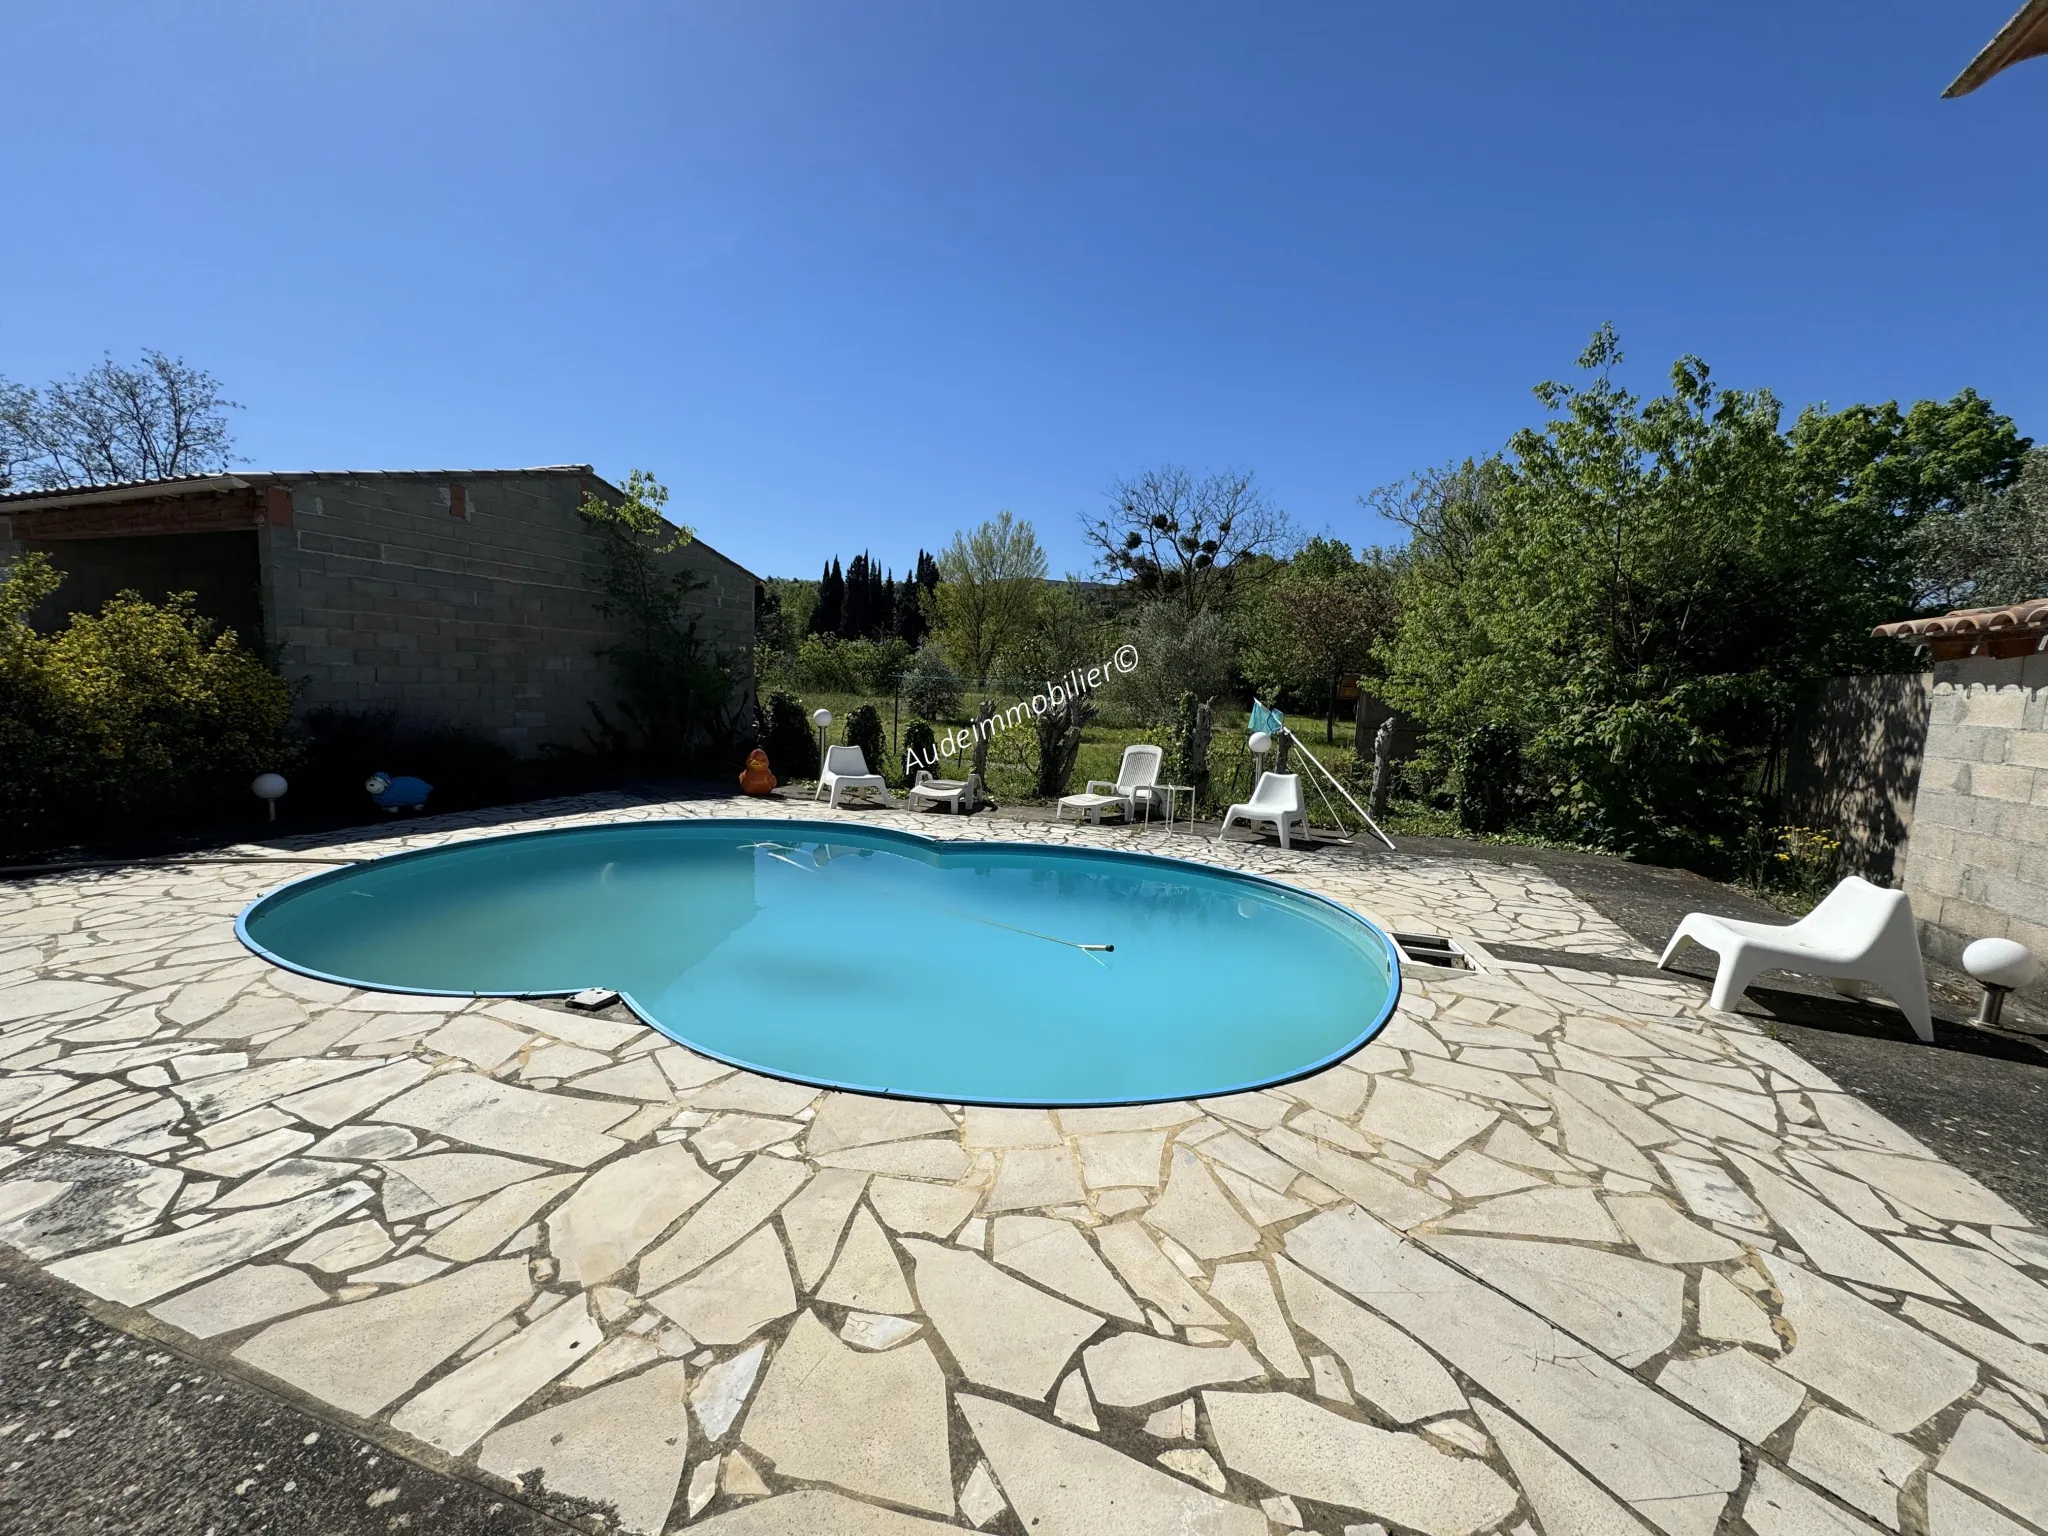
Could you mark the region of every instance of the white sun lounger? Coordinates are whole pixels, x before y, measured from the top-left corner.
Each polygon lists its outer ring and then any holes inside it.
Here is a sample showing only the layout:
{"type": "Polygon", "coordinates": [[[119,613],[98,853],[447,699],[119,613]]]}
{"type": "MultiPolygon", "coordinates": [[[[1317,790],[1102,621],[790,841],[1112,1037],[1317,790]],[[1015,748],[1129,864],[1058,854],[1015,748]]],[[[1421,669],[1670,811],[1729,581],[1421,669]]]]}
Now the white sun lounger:
{"type": "Polygon", "coordinates": [[[915,810],[922,804],[947,806],[954,815],[964,810],[971,812],[978,807],[982,793],[979,775],[971,773],[966,780],[946,780],[933,777],[928,770],[919,769],[907,796],[909,808],[915,810]]]}
{"type": "Polygon", "coordinates": [[[1153,789],[1158,783],[1163,761],[1163,750],[1156,745],[1136,744],[1124,748],[1116,781],[1090,780],[1085,787],[1086,794],[1107,793],[1121,800],[1125,822],[1136,821],[1139,803],[1153,799],[1153,789]]]}
{"type": "Polygon", "coordinates": [[[1731,1012],[1749,985],[1766,969],[1781,969],[1826,978],[1847,995],[1856,995],[1856,983],[1870,982],[1892,998],[1923,1043],[1932,1043],[1933,1033],[1923,965],[1909,899],[1904,892],[1883,888],[1849,875],[1806,917],[1785,926],[1691,913],[1681,920],[1658,964],[1665,968],[1687,938],[1718,953],[1720,961],[1710,1001],[1712,1007],[1731,1012]]]}
{"type": "Polygon", "coordinates": [[[1289,849],[1289,824],[1299,826],[1305,838],[1307,832],[1305,811],[1299,775],[1269,772],[1261,772],[1250,801],[1229,806],[1219,832],[1219,843],[1234,821],[1269,822],[1275,826],[1282,849],[1289,849]]]}
{"type": "Polygon", "coordinates": [[[843,793],[861,791],[872,792],[886,808],[890,803],[886,781],[881,775],[870,772],[859,747],[851,745],[833,745],[827,747],[824,764],[813,796],[814,802],[821,793],[829,793],[829,805],[837,809],[843,793]]]}

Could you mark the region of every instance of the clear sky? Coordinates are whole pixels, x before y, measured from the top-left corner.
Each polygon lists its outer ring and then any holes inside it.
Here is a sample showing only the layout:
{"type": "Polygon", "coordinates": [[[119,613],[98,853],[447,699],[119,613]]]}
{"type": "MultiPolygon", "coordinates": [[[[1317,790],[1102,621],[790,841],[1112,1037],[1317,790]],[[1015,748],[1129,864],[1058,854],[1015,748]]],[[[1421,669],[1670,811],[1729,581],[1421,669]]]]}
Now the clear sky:
{"type": "Polygon", "coordinates": [[[1355,496],[1412,469],[1491,449],[1539,414],[1529,386],[1564,372],[1599,322],[1618,324],[1635,384],[1657,388],[1673,355],[1699,352],[1726,383],[1769,386],[1791,405],[1980,392],[2048,439],[2048,60],[2022,65],[1957,103],[1938,95],[2018,0],[1568,0],[1425,4],[980,3],[419,3],[135,5],[9,0],[0,19],[0,373],[30,384],[151,345],[213,370],[239,402],[239,445],[251,468],[503,466],[569,461],[656,470],[706,539],[763,574],[805,574],[865,546],[895,568],[1004,506],[1035,522],[1057,572],[1086,566],[1077,523],[1113,479],[1159,462],[1249,466],[1304,530],[1383,540],[1355,496]]]}

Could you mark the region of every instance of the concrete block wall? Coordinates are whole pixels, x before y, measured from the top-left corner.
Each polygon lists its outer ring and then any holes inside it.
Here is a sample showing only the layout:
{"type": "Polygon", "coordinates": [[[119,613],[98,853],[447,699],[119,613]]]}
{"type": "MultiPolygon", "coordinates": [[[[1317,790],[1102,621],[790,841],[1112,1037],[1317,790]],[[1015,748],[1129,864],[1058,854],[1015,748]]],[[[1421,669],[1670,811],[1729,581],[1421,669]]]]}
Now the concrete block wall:
{"type": "MultiPolygon", "coordinates": [[[[1969,941],[1989,935],[2016,938],[2048,962],[2048,652],[2000,659],[1977,657],[1936,663],[1929,707],[1928,729],[1902,883],[1912,900],[1927,953],[1955,965],[1969,941]]],[[[2048,1001],[2048,978],[2028,990],[2048,1001]]]]}
{"type": "MultiPolygon", "coordinates": [[[[472,729],[524,754],[547,744],[586,745],[592,700],[609,710],[616,696],[602,652],[618,631],[599,610],[599,541],[576,514],[590,479],[570,471],[472,473],[459,478],[404,474],[291,478],[289,514],[261,530],[268,631],[284,676],[303,683],[302,708],[393,709],[408,718],[472,729]]],[[[713,650],[730,656],[750,692],[755,580],[751,574],[699,541],[675,557],[702,580],[700,632],[713,650]]]]}

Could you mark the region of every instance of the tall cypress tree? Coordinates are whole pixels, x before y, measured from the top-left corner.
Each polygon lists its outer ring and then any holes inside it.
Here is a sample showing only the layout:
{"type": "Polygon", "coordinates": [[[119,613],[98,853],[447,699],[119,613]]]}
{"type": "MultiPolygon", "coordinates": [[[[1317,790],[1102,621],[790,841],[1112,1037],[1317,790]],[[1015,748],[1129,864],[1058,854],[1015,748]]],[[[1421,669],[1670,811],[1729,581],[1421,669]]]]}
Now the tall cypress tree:
{"type": "Polygon", "coordinates": [[[896,627],[897,589],[892,570],[886,574],[871,622],[871,632],[877,640],[887,640],[896,627]]]}
{"type": "Polygon", "coordinates": [[[814,610],[809,628],[811,633],[837,635],[842,632],[845,592],[845,581],[836,556],[826,567],[821,577],[818,604],[814,610]]]}

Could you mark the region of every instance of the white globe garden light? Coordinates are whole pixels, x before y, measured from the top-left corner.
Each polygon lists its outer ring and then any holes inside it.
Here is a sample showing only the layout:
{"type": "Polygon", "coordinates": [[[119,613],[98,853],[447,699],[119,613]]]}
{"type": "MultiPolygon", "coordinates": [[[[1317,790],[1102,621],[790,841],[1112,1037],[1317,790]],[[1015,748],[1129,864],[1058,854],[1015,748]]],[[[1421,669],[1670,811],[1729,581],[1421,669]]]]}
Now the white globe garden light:
{"type": "Polygon", "coordinates": [[[288,791],[288,782],[282,775],[272,772],[267,772],[257,776],[251,783],[251,790],[254,795],[266,802],[270,821],[276,821],[276,803],[288,791]]]}
{"type": "Polygon", "coordinates": [[[812,719],[817,735],[817,745],[820,762],[819,772],[822,776],[824,762],[826,757],[829,730],[834,717],[828,708],[821,707],[812,714],[812,719]]]}
{"type": "Polygon", "coordinates": [[[1996,1025],[1999,1021],[2005,997],[2010,992],[2027,985],[2039,971],[2040,963],[2027,947],[2011,939],[1988,937],[1975,941],[1965,948],[1961,958],[1964,969],[1985,988],[1977,1017],[1979,1023],[1996,1025]]]}
{"type": "Polygon", "coordinates": [[[1263,758],[1273,747],[1273,741],[1270,734],[1262,731],[1254,733],[1248,738],[1248,748],[1256,756],[1263,758]]]}

